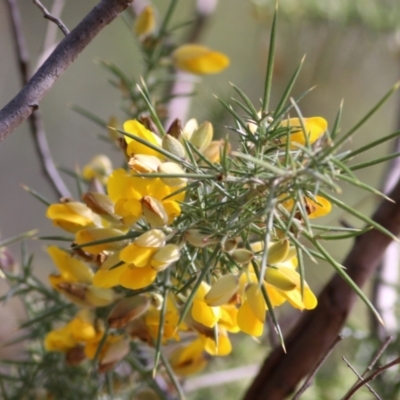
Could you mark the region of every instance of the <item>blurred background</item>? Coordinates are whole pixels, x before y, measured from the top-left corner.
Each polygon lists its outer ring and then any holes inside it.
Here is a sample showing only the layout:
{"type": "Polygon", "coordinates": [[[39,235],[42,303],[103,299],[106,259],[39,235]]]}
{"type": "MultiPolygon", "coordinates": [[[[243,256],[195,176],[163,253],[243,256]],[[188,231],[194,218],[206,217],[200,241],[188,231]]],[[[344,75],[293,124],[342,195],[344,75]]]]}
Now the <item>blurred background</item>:
{"type": "MultiPolygon", "coordinates": [[[[316,87],[299,103],[304,116],[324,116],[332,126],[340,104],[344,98],[342,128],[343,132],[359,121],[396,82],[400,74],[400,3],[395,0],[280,0],[272,108],[276,104],[290,77],[304,55],[306,60],[293,94],[295,98],[311,87],[316,87]]],[[[122,122],[125,117],[120,108],[122,102],[120,92],[109,84],[110,74],[99,64],[99,60],[112,61],[129,76],[140,77],[142,65],[138,44],[129,26],[120,18],[103,30],[62,76],[40,104],[50,148],[57,165],[71,169],[82,167],[96,154],[107,154],[117,167],[121,164],[120,153],[97,137],[103,130],[71,109],[71,105],[81,106],[106,121],[113,114],[122,122]]],[[[229,82],[239,86],[257,106],[262,95],[271,23],[275,2],[270,0],[186,0],[180,2],[173,23],[190,20],[198,4],[215,6],[198,41],[228,55],[232,65],[220,75],[205,77],[196,88],[199,94],[192,103],[189,115],[201,121],[207,119],[213,122],[217,135],[226,136],[229,119],[223,112],[213,94],[227,100],[233,95],[229,82]]],[[[45,206],[20,187],[24,183],[53,202],[58,200],[42,172],[27,122],[0,144],[0,238],[4,239],[35,228],[44,236],[59,233],[45,217],[45,206]]],[[[343,354],[356,364],[364,365],[368,352],[354,342],[368,336],[366,312],[362,306],[358,306],[359,312],[353,313],[347,328],[348,335],[322,370],[314,386],[302,397],[306,400],[339,398],[355,381],[355,377],[340,359],[343,354]]],[[[236,372],[238,377],[249,375],[247,379],[210,389],[195,392],[189,399],[222,398],[239,399],[259,361],[266,355],[268,346],[266,337],[257,343],[241,336],[236,338],[233,358],[215,360],[205,373],[249,365],[245,371],[236,372]]],[[[6,1],[1,1],[0,9],[0,107],[4,106],[21,88],[6,1]]],[[[395,94],[387,103],[358,133],[355,138],[346,148],[356,148],[398,129],[400,102],[395,94]]],[[[30,1],[19,1],[32,69],[37,67],[42,50],[43,38],[48,24],[37,7],[30,1]]],[[[93,0],[67,0],[62,15],[62,19],[70,30],[98,3],[93,0]]],[[[360,190],[349,191],[343,186],[343,201],[370,215],[380,199],[360,190]]],[[[37,240],[28,242],[29,249],[35,252],[35,268],[43,278],[53,269],[44,250],[45,244],[37,240]]],[[[321,264],[308,266],[307,281],[317,293],[332,273],[331,267],[321,264]]],[[[381,164],[364,170],[357,174],[361,180],[382,189],[385,166],[381,164]]],[[[357,163],[389,153],[393,145],[389,142],[359,157],[357,163]]],[[[336,242],[329,247],[335,259],[342,261],[351,242],[336,242]]],[[[323,221],[330,225],[337,224],[339,219],[362,226],[336,210],[323,221]]],[[[155,0],[153,3],[161,15],[168,5],[167,1],[155,0]]],[[[74,180],[64,175],[72,193],[77,194],[74,180]]],[[[176,31],[176,37],[184,40],[189,28],[176,31]]],[[[187,388],[200,387],[205,383],[197,378],[187,388]]],[[[10,247],[18,258],[19,244],[10,247]]],[[[368,391],[355,398],[368,399],[368,391]]],[[[398,269],[398,259],[393,261],[393,268],[398,269]]],[[[52,1],[42,2],[50,8],[52,1]]],[[[15,314],[7,314],[10,321],[15,314]]],[[[62,35],[59,31],[56,38],[61,39],[62,35]]]]}

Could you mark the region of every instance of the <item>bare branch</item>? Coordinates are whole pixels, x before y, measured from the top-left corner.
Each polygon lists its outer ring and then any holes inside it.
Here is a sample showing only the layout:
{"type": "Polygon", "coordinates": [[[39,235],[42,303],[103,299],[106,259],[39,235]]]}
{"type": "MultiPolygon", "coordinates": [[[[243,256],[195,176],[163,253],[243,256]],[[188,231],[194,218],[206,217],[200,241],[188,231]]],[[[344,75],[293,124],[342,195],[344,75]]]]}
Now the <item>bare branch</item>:
{"type": "Polygon", "coordinates": [[[393,366],[400,364],[400,357],[399,357],[394,360],[380,367],[379,367],[364,378],[347,393],[345,397],[344,396],[342,400],[349,400],[362,386],[367,385],[367,383],[373,380],[379,375],[386,370],[392,367],[393,366]]]}
{"type": "MultiPolygon", "coordinates": [[[[376,399],[381,400],[382,400],[380,396],[373,390],[371,386],[367,384],[362,376],[356,370],[344,356],[342,358],[343,360],[346,364],[352,371],[357,377],[360,382],[362,382],[375,397],[376,399]]],[[[351,389],[350,389],[349,393],[352,392],[353,388],[351,389]]],[[[348,394],[344,397],[347,398],[348,394]]],[[[358,381],[357,385],[359,383],[358,381]]]]}
{"type": "MultiPolygon", "coordinates": [[[[305,312],[293,330],[285,339],[287,354],[283,353],[282,348],[275,348],[265,361],[258,375],[248,390],[244,398],[246,400],[281,400],[294,391],[299,382],[309,373],[320,358],[324,354],[340,331],[356,299],[356,294],[346,282],[339,276],[335,275],[323,290],[318,299],[319,303],[317,308],[310,312],[305,312]]],[[[391,242],[391,238],[373,229],[357,238],[350,252],[343,263],[349,276],[353,279],[358,286],[362,287],[376,269],[386,248],[391,242]]],[[[390,194],[395,203],[383,200],[373,216],[373,220],[392,232],[396,236],[400,234],[400,180],[390,194]]]]}
{"type": "Polygon", "coordinates": [[[55,23],[63,33],[65,36],[69,34],[69,31],[65,24],[61,21],[61,19],[56,17],[50,13],[42,3],[38,0],[32,0],[35,5],[37,5],[42,12],[44,16],[44,18],[55,23]]]}
{"type": "MultiPolygon", "coordinates": [[[[57,169],[52,158],[45,133],[43,121],[39,109],[30,115],[29,120],[30,129],[33,136],[35,145],[43,170],[49,181],[55,191],[57,197],[70,197],[69,191],[57,169]]],[[[18,61],[22,85],[25,85],[29,79],[29,57],[25,39],[23,33],[20,12],[16,0],[8,0],[8,4],[10,13],[10,17],[14,40],[16,57],[18,61]]]]}
{"type": "MultiPolygon", "coordinates": [[[[392,336],[388,336],[382,344],[366,369],[362,375],[359,375],[348,362],[343,356],[343,359],[350,368],[351,368],[358,378],[358,379],[346,395],[348,395],[359,383],[359,381],[364,381],[364,377],[366,376],[368,372],[371,372],[373,367],[375,364],[379,359],[388,346],[392,340],[393,338],[392,336]]],[[[374,390],[367,384],[365,384],[370,391],[378,398],[380,399],[380,398],[374,390]]]]}
{"type": "Polygon", "coordinates": [[[13,131],[38,108],[38,104],[60,76],[103,28],[117,17],[121,12],[125,10],[133,0],[101,0],[99,4],[94,8],[89,13],[60,43],[45,62],[29,81],[27,85],[0,111],[0,141],[4,140],[13,131]]]}
{"type": "MultiPolygon", "coordinates": [[[[36,66],[33,72],[37,70],[51,53],[57,45],[57,36],[58,28],[53,22],[49,21],[48,22],[43,42],[42,49],[37,61],[36,66]]],[[[66,2],[66,0],[54,0],[51,8],[50,13],[57,18],[60,18],[62,12],[66,2]]]]}

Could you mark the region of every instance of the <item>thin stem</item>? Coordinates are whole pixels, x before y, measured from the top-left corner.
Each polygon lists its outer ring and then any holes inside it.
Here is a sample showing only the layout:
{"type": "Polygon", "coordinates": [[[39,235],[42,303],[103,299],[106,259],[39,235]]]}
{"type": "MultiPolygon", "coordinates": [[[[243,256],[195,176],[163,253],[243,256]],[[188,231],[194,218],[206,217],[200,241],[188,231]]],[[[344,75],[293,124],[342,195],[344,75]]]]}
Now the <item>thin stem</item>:
{"type": "MultiPolygon", "coordinates": [[[[55,165],[49,147],[40,110],[36,110],[29,116],[29,124],[32,135],[34,139],[35,147],[44,173],[51,185],[57,197],[71,197],[70,193],[59,173],[55,165]]],[[[10,18],[12,26],[16,56],[18,60],[21,81],[23,86],[29,82],[29,57],[26,43],[22,27],[22,22],[18,5],[16,0],[7,0],[9,6],[10,18]]]]}
{"type": "Polygon", "coordinates": [[[32,0],[35,5],[42,11],[44,18],[55,23],[63,33],[65,36],[69,34],[69,31],[65,24],[61,21],[61,19],[56,17],[50,13],[44,5],[38,0],[32,0]]]}

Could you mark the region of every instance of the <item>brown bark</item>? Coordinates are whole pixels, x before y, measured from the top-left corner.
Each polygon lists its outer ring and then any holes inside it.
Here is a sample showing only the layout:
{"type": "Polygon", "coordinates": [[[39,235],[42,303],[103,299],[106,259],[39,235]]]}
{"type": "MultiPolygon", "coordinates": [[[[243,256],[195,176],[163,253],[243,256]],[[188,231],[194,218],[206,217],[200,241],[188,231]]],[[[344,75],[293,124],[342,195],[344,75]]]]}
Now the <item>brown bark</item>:
{"type": "Polygon", "coordinates": [[[103,28],[118,16],[121,12],[125,10],[133,0],[101,0],[99,4],[89,12],[89,13],[60,43],[44,63],[33,76],[26,85],[0,112],[0,141],[4,140],[13,131],[37,109],[40,101],[51,88],[59,77],[103,28]]]}
{"type": "MultiPolygon", "coordinates": [[[[356,299],[356,295],[349,285],[336,274],[323,290],[318,299],[319,303],[317,308],[310,312],[305,312],[295,327],[285,339],[287,354],[284,353],[280,347],[275,348],[267,358],[261,368],[257,376],[244,396],[244,400],[280,400],[291,394],[302,379],[307,376],[320,359],[326,352],[339,333],[356,299]]],[[[392,240],[388,237],[374,229],[357,238],[343,265],[347,268],[347,272],[359,287],[363,286],[378,266],[383,253],[392,240]]],[[[400,180],[390,194],[395,203],[383,200],[373,216],[375,221],[396,235],[400,235],[400,180]]]]}

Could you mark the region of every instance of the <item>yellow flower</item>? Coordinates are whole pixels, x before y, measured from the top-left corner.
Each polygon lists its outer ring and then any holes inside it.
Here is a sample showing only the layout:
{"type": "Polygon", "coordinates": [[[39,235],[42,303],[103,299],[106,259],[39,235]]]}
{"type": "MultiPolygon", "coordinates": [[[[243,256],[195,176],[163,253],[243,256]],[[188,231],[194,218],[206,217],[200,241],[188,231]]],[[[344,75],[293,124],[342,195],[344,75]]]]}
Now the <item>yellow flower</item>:
{"type": "Polygon", "coordinates": [[[101,374],[109,370],[119,361],[128,354],[129,350],[129,344],[126,338],[122,335],[108,335],[104,342],[103,339],[104,333],[103,333],[97,337],[96,340],[86,342],[85,345],[84,351],[87,358],[92,360],[95,356],[98,351],[98,348],[101,342],[102,346],[99,353],[98,357],[99,365],[98,369],[101,374]]]}
{"type": "Polygon", "coordinates": [[[261,291],[257,283],[251,283],[247,285],[244,293],[245,298],[241,305],[237,314],[237,323],[241,331],[253,336],[261,336],[264,326],[266,310],[266,305],[261,291]]]}
{"type": "MultiPolygon", "coordinates": [[[[318,218],[326,215],[330,213],[332,208],[331,204],[328,200],[321,196],[314,196],[314,200],[308,197],[304,197],[303,199],[305,207],[305,210],[309,218],[313,219],[314,218],[318,218]]],[[[283,201],[282,206],[290,212],[291,212],[295,204],[294,199],[290,198],[283,201]]],[[[298,219],[302,219],[300,212],[299,211],[294,215],[298,219]]]]}
{"type": "Polygon", "coordinates": [[[145,206],[147,215],[150,219],[155,213],[154,217],[158,216],[162,219],[159,221],[164,221],[163,215],[166,219],[165,223],[170,224],[176,217],[180,215],[181,209],[179,203],[184,200],[185,194],[186,193],[182,192],[165,200],[163,199],[182,187],[183,185],[179,187],[172,187],[167,185],[160,178],[144,178],[131,175],[122,169],[117,169],[111,175],[108,182],[108,194],[110,198],[115,204],[115,213],[121,217],[125,225],[129,226],[133,224],[144,215],[143,209],[145,206]]]}
{"type": "MultiPolygon", "coordinates": [[[[184,325],[178,326],[180,315],[172,296],[168,296],[164,301],[167,301],[166,307],[166,311],[164,321],[164,327],[162,341],[164,343],[171,339],[178,341],[180,340],[178,329],[186,328],[184,325]]],[[[161,320],[160,316],[161,310],[153,306],[152,306],[145,315],[144,320],[149,335],[153,340],[157,340],[159,330],[160,320],[161,320]]]]}
{"type": "Polygon", "coordinates": [[[170,364],[172,368],[176,374],[183,377],[197,373],[201,371],[206,366],[207,362],[204,351],[204,342],[201,338],[197,338],[192,342],[187,345],[177,347],[172,353],[169,358],[170,364]]]}
{"type": "Polygon", "coordinates": [[[110,239],[110,242],[94,245],[83,246],[82,249],[86,252],[96,255],[104,251],[115,251],[120,249],[127,245],[127,240],[122,240],[114,241],[111,239],[126,235],[124,234],[126,233],[117,229],[107,228],[90,228],[88,229],[83,229],[79,230],[76,234],[75,241],[77,245],[85,245],[85,244],[101,240],[105,240],[110,239]]]}
{"type": "Polygon", "coordinates": [[[51,331],[46,335],[45,342],[45,347],[47,351],[66,352],[80,344],[92,341],[97,339],[99,335],[99,332],[94,325],[94,315],[88,309],[83,309],[77,313],[77,315],[66,325],[51,331]]]}
{"type": "Polygon", "coordinates": [[[210,287],[207,283],[203,281],[200,285],[197,291],[192,304],[191,314],[194,320],[199,323],[212,329],[219,320],[221,316],[221,311],[219,306],[209,306],[205,299],[206,294],[210,291],[210,287]]]}
{"type": "Polygon", "coordinates": [[[239,280],[237,276],[230,274],[223,276],[216,281],[211,287],[204,297],[205,303],[209,306],[221,306],[228,303],[237,292],[239,288],[239,280]]]}
{"type": "MultiPolygon", "coordinates": [[[[146,141],[154,147],[161,147],[161,139],[157,135],[150,131],[143,125],[139,121],[135,120],[127,120],[123,125],[123,130],[128,133],[141,139],[146,141]]],[[[164,160],[165,157],[159,152],[125,135],[125,139],[127,143],[127,147],[126,152],[129,157],[131,157],[137,154],[154,156],[160,159],[160,160],[164,160]]]]}
{"type": "Polygon", "coordinates": [[[194,74],[214,74],[222,71],[229,66],[229,58],[225,55],[200,45],[194,44],[188,44],[178,47],[172,54],[173,63],[177,69],[194,74]]]}
{"type": "Polygon", "coordinates": [[[81,229],[90,227],[101,226],[101,218],[91,210],[85,204],[78,202],[68,201],[63,203],[50,205],[47,210],[46,216],[53,221],[53,224],[71,233],[75,233],[81,229]]]}
{"type": "Polygon", "coordinates": [[[85,165],[82,171],[82,176],[87,180],[98,179],[101,183],[106,184],[108,177],[112,171],[112,164],[110,160],[107,156],[103,155],[98,155],[93,157],[89,163],[85,165]]]}
{"type": "Polygon", "coordinates": [[[141,40],[152,34],[156,28],[156,22],[155,17],[154,8],[150,6],[146,6],[141,12],[137,18],[135,25],[135,33],[141,40]]]}
{"type": "MultiPolygon", "coordinates": [[[[309,118],[303,118],[303,120],[305,131],[303,130],[300,118],[292,118],[282,121],[280,125],[282,127],[290,127],[290,136],[289,138],[291,146],[290,146],[292,150],[297,148],[296,144],[304,145],[307,143],[312,144],[318,140],[326,131],[328,127],[327,121],[323,118],[319,117],[311,117],[309,118]]],[[[281,142],[286,143],[286,138],[284,135],[281,142]]]]}
{"type": "Polygon", "coordinates": [[[50,275],[49,279],[53,288],[60,292],[71,301],[81,306],[90,307],[102,307],[110,304],[115,300],[114,292],[110,289],[104,289],[95,287],[92,283],[93,277],[93,271],[83,262],[74,258],[68,253],[54,246],[49,246],[48,252],[60,273],[59,275],[50,275]]]}
{"type": "Polygon", "coordinates": [[[47,351],[52,352],[65,352],[73,348],[78,345],[77,341],[73,339],[70,331],[70,327],[67,325],[51,331],[46,335],[44,344],[47,351]]]}

